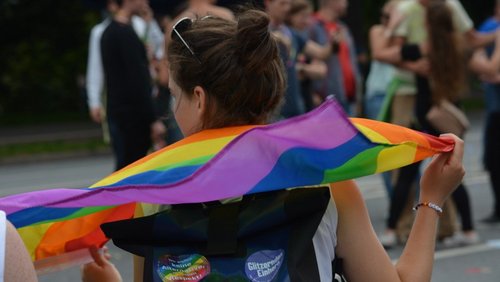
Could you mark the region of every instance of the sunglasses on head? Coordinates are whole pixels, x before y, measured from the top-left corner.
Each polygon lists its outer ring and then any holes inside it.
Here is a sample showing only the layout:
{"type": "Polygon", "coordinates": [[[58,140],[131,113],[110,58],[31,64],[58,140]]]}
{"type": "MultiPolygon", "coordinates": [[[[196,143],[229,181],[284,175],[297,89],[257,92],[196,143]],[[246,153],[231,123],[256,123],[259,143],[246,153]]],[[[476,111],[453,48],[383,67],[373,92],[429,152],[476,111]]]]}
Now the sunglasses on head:
{"type": "Polygon", "coordinates": [[[172,29],[171,38],[173,40],[175,40],[175,37],[179,38],[182,43],[186,47],[193,57],[197,60],[200,65],[201,61],[195,53],[184,39],[181,34],[190,28],[192,24],[192,20],[188,17],[183,17],[185,18],[181,18],[176,24],[175,23],[172,29]]]}

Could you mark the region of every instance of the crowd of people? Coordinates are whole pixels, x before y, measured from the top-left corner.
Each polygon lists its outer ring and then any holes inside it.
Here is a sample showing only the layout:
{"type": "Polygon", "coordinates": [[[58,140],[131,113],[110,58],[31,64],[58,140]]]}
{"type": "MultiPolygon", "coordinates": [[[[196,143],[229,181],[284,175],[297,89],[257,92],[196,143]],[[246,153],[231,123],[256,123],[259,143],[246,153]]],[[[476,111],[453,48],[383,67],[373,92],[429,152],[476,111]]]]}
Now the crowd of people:
{"type": "MultiPolygon", "coordinates": [[[[319,0],[317,12],[308,0],[263,0],[263,10],[246,9],[234,12],[219,6],[212,0],[189,0],[180,5],[172,15],[156,19],[146,0],[109,0],[107,9],[110,16],[92,29],[89,44],[87,87],[90,117],[108,131],[115,158],[115,169],[119,170],[154,150],[203,130],[250,124],[265,124],[304,114],[321,104],[327,96],[334,95],[348,115],[367,117],[417,129],[455,142],[455,151],[436,157],[423,172],[418,163],[382,175],[390,202],[386,230],[377,237],[370,223],[364,203],[353,181],[331,184],[332,201],[322,221],[324,251],[317,254],[327,261],[342,257],[346,277],[353,281],[366,281],[375,276],[385,281],[415,280],[430,281],[436,235],[448,246],[478,244],[481,240],[475,228],[467,189],[461,183],[463,175],[463,142],[455,135],[447,135],[428,119],[428,112],[446,100],[459,107],[461,99],[466,92],[466,71],[471,70],[484,82],[487,110],[487,119],[484,138],[485,166],[489,172],[495,205],[486,223],[500,223],[500,149],[497,145],[500,141],[500,33],[496,31],[500,24],[500,0],[493,17],[477,30],[459,0],[388,0],[381,10],[380,23],[371,27],[369,35],[372,59],[369,76],[364,80],[359,69],[355,42],[348,26],[340,19],[347,14],[348,0],[319,0]],[[382,247],[390,248],[404,241],[406,246],[398,263],[393,265],[382,247]],[[436,226],[444,204],[446,210],[456,210],[460,220],[459,226],[454,212],[440,221],[449,221],[450,230],[438,231],[436,226]],[[411,216],[412,228],[403,229],[405,208],[419,202],[411,216]]],[[[92,250],[95,262],[84,267],[84,281],[120,281],[119,275],[104,255],[92,250]]],[[[320,281],[332,281],[331,266],[320,269],[320,281]]],[[[136,281],[141,281],[143,276],[143,261],[135,259],[136,281]]]]}
{"type": "MultiPolygon", "coordinates": [[[[458,0],[388,0],[381,10],[380,23],[371,27],[369,36],[372,58],[371,69],[365,81],[361,75],[358,64],[356,46],[348,26],[341,19],[347,14],[348,0],[320,0],[318,10],[314,11],[311,2],[306,0],[263,0],[264,10],[269,18],[269,30],[278,42],[279,54],[286,73],[286,84],[283,106],[271,115],[271,122],[292,117],[311,110],[323,102],[327,96],[334,95],[349,115],[381,120],[438,135],[443,133],[426,119],[432,106],[445,99],[458,105],[466,90],[466,69],[472,70],[483,80],[488,103],[485,136],[485,165],[489,172],[496,201],[492,215],[483,221],[494,224],[500,220],[498,149],[494,144],[498,143],[499,101],[496,85],[500,79],[498,73],[500,56],[495,43],[500,40],[496,32],[500,16],[497,11],[477,32],[466,11],[458,0]]],[[[147,5],[135,8],[127,14],[113,8],[108,9],[114,16],[96,27],[104,33],[100,46],[94,47],[97,35],[92,33],[91,49],[103,48],[102,59],[106,81],[107,120],[118,169],[146,154],[151,143],[160,144],[157,148],[179,139],[180,135],[169,132],[167,136],[176,135],[167,142],[159,142],[166,131],[157,121],[162,115],[154,115],[151,105],[156,94],[151,89],[151,81],[157,81],[156,88],[164,88],[168,83],[168,63],[165,59],[166,53],[163,49],[158,50],[159,43],[158,28],[147,5]],[[130,64],[113,66],[113,60],[107,59],[106,41],[113,27],[110,23],[116,22],[128,30],[129,38],[143,38],[146,48],[137,48],[135,55],[122,53],[124,62],[135,56],[137,65],[130,64]],[[137,88],[122,82],[136,83],[141,76],[143,92],[139,101],[137,88]],[[148,35],[136,27],[138,21],[146,22],[148,35]],[[130,131],[125,125],[138,130],[136,123],[143,119],[141,132],[130,131]],[[124,72],[115,79],[121,83],[113,83],[114,71],[124,72]],[[117,114],[127,102],[131,109],[123,108],[124,117],[117,114]],[[142,145],[136,144],[139,134],[144,138],[142,145]],[[149,69],[145,68],[145,60],[149,60],[149,69]],[[133,125],[126,117],[134,117],[133,125]],[[131,73],[130,70],[138,71],[142,67],[141,73],[131,73]],[[133,26],[138,36],[132,36],[133,26]],[[126,93],[131,93],[129,102],[126,93]],[[120,130],[120,118],[123,124],[120,130]]],[[[390,202],[386,231],[379,235],[383,245],[388,248],[407,239],[409,229],[404,231],[402,215],[407,204],[414,201],[412,190],[419,189],[420,163],[399,170],[382,174],[390,202]]],[[[438,232],[447,246],[479,243],[480,239],[474,228],[469,196],[465,187],[460,184],[446,207],[457,210],[461,220],[461,229],[457,229],[455,213],[445,217],[452,229],[438,232]]],[[[181,5],[163,28],[166,43],[170,41],[171,24],[184,17],[199,18],[209,15],[231,20],[236,18],[231,11],[215,5],[214,1],[192,0],[181,5]]],[[[89,71],[88,75],[89,103],[92,119],[101,121],[102,108],[98,102],[96,88],[90,79],[96,75],[89,71]]],[[[166,118],[168,127],[175,128],[170,107],[171,100],[169,90],[165,88],[166,102],[162,105],[171,116],[166,118]]],[[[130,1],[117,1],[122,8],[130,1]]],[[[114,40],[117,49],[125,43],[114,40]]],[[[115,58],[117,64],[120,58],[115,58]]]]}
{"type": "MultiPolygon", "coordinates": [[[[468,68],[480,75],[484,80],[498,72],[497,55],[493,51],[491,56],[485,55],[483,48],[494,44],[498,39],[498,32],[480,33],[474,29],[472,21],[458,1],[421,1],[391,1],[386,4],[385,11],[391,17],[385,25],[374,27],[371,33],[380,33],[372,36],[371,40],[374,57],[387,72],[394,71],[393,78],[387,90],[386,97],[390,97],[390,107],[383,109],[389,113],[382,113],[380,117],[390,117],[386,121],[397,123],[436,135],[443,133],[429,118],[429,113],[434,105],[440,106],[443,101],[449,101],[458,105],[466,90],[466,69],[468,68]]],[[[380,237],[382,243],[387,247],[393,246],[398,242],[397,227],[400,218],[419,173],[419,163],[400,169],[396,174],[391,195],[387,229],[380,237]]],[[[446,219],[451,222],[451,231],[442,231],[443,243],[447,246],[454,246],[476,244],[481,241],[475,230],[469,196],[462,183],[453,194],[452,200],[461,220],[461,231],[456,231],[453,226],[455,219],[452,215],[446,219]]],[[[497,207],[492,215],[483,221],[492,223],[497,221],[497,207]]],[[[492,180],[493,193],[497,196],[498,188],[492,180]]],[[[495,154],[494,149],[490,147],[484,155],[495,154]]],[[[490,176],[494,174],[493,165],[489,165],[490,176]]],[[[404,234],[400,234],[399,239],[404,241],[404,234]]],[[[485,140],[492,140],[488,135],[485,140]]]]}
{"type": "MultiPolygon", "coordinates": [[[[358,66],[356,46],[348,26],[340,19],[347,14],[348,0],[319,0],[319,10],[314,11],[311,2],[306,0],[263,0],[264,10],[270,18],[269,29],[277,40],[287,79],[284,102],[280,109],[270,119],[274,121],[300,115],[315,108],[329,95],[334,95],[349,115],[378,119],[438,135],[442,133],[431,125],[425,117],[432,105],[445,98],[456,104],[466,91],[466,68],[476,72],[484,84],[487,101],[487,125],[485,131],[485,164],[490,174],[496,202],[492,215],[485,222],[498,222],[500,218],[498,173],[499,169],[497,148],[499,100],[496,90],[499,55],[494,44],[497,39],[498,12],[477,31],[461,3],[456,0],[388,0],[380,12],[380,23],[372,27],[369,34],[372,58],[370,71],[364,83],[358,66]]],[[[110,17],[94,28],[91,35],[87,84],[91,117],[98,122],[106,122],[116,159],[117,170],[147,154],[151,144],[157,149],[182,138],[172,116],[170,93],[168,89],[168,64],[165,59],[164,43],[169,41],[171,24],[184,17],[196,18],[210,15],[234,20],[232,11],[215,5],[214,1],[192,0],[180,5],[171,16],[161,21],[163,33],[168,36],[164,38],[146,2],[134,6],[127,1],[108,1],[110,17]],[[115,26],[126,31],[129,37],[123,35],[124,31],[113,32],[115,26]],[[114,34],[118,34],[118,39],[108,40],[114,34]],[[126,44],[125,52],[116,52],[126,44]]],[[[396,232],[403,211],[408,201],[414,201],[411,191],[418,187],[420,164],[382,175],[390,200],[387,230],[379,236],[385,247],[394,246],[398,240],[405,240],[405,232],[396,232]]],[[[480,239],[474,228],[469,196],[464,186],[460,185],[453,195],[453,201],[461,219],[461,232],[444,232],[443,236],[447,245],[479,243],[480,239]]],[[[455,220],[453,213],[449,220],[455,220]]]]}

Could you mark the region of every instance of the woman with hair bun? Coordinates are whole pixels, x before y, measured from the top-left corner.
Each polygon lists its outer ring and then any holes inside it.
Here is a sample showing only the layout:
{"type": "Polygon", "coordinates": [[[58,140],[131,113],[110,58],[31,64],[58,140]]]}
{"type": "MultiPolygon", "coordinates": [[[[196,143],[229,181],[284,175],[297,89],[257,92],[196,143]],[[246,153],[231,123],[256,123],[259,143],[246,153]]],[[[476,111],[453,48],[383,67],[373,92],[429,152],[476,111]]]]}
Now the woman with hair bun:
{"type": "Polygon", "coordinates": [[[181,19],[173,30],[168,50],[168,58],[170,69],[169,87],[176,102],[174,110],[176,119],[185,137],[201,130],[248,124],[265,124],[282,100],[286,82],[276,43],[268,31],[268,19],[260,12],[245,12],[240,17],[238,23],[214,17],[206,17],[192,22],[187,18],[181,19]],[[191,109],[198,109],[194,114],[185,115],[191,109]],[[188,25],[187,30],[180,30],[180,25],[188,25]]]}
{"type": "MultiPolygon", "coordinates": [[[[214,17],[205,17],[193,20],[188,18],[181,19],[172,27],[172,39],[168,45],[169,77],[169,87],[174,98],[174,115],[184,136],[190,136],[204,130],[224,128],[243,125],[264,125],[279,107],[284,94],[286,82],[276,40],[270,32],[268,16],[263,11],[249,10],[241,13],[237,20],[227,20],[214,17]]],[[[454,150],[435,157],[423,174],[420,187],[420,203],[415,207],[416,219],[406,246],[398,262],[394,265],[378,240],[372,227],[364,201],[354,181],[350,180],[329,184],[322,192],[330,193],[331,197],[322,197],[324,206],[312,231],[314,238],[307,237],[308,243],[294,258],[296,267],[310,272],[301,272],[299,276],[287,276],[275,280],[275,276],[259,279],[288,262],[285,257],[293,255],[282,250],[267,250],[251,255],[252,261],[242,259],[254,276],[245,273],[253,281],[335,281],[332,265],[334,259],[343,258],[343,273],[349,281],[431,281],[437,223],[443,202],[452,193],[463,178],[463,141],[454,135],[448,134],[441,137],[454,145],[454,150]],[[304,252],[314,256],[316,265],[303,259],[304,252]],[[269,252],[280,254],[269,261],[269,252]],[[317,276],[309,275],[312,271],[317,276]]],[[[14,227],[6,220],[4,212],[0,210],[0,281],[36,281],[35,272],[28,253],[14,227]]],[[[231,277],[206,277],[212,270],[201,255],[173,255],[160,253],[162,261],[155,265],[155,271],[169,274],[168,278],[154,281],[249,281],[245,278],[236,280],[231,277]]],[[[220,214],[221,208],[213,212],[222,217],[210,217],[208,222],[196,223],[190,238],[179,237],[184,233],[178,232],[174,239],[198,246],[205,242],[189,239],[202,237],[200,230],[221,234],[223,238],[216,238],[215,251],[215,256],[224,255],[225,235],[233,233],[239,227],[218,219],[241,215],[237,209],[231,209],[232,214],[220,214]]],[[[144,241],[136,242],[125,238],[133,228],[117,230],[124,234],[125,243],[139,254],[138,248],[145,248],[147,253],[154,253],[153,247],[166,245],[167,237],[173,233],[169,219],[156,221],[155,217],[146,217],[160,225],[152,226],[145,222],[133,226],[139,233],[164,235],[160,231],[168,231],[167,236],[155,238],[147,237],[144,241]]],[[[116,269],[109,261],[109,254],[94,247],[89,252],[95,261],[82,267],[82,281],[123,281],[116,269]]],[[[281,213],[297,213],[296,220],[303,224],[284,222],[285,227],[289,224],[299,225],[297,232],[289,236],[302,237],[303,227],[312,219],[300,212],[301,208],[316,207],[318,200],[309,205],[291,205],[279,211],[277,217],[265,217],[262,224],[276,228],[272,221],[277,218],[289,219],[281,213]]],[[[135,260],[135,281],[143,281],[144,264],[135,260]]],[[[258,244],[265,245],[270,236],[260,234],[256,235],[249,232],[247,237],[260,236],[258,244]]],[[[218,208],[230,206],[224,201],[220,203],[207,202],[200,204],[218,208]]],[[[67,241],[71,248],[77,248],[88,242],[67,241]]],[[[285,245],[292,244],[277,232],[275,238],[285,245]]],[[[254,213],[259,213],[260,203],[247,217],[251,221],[255,220],[254,213]]],[[[186,203],[182,208],[189,209],[189,215],[194,206],[186,203]]],[[[241,273],[241,268],[236,269],[230,264],[230,271],[241,273]]],[[[232,247],[240,252],[240,246],[237,241],[232,247]]],[[[246,203],[244,198],[241,205],[230,205],[238,209],[246,203]]],[[[100,226],[105,227],[118,222],[108,222],[100,226]]],[[[179,211],[178,206],[172,206],[173,213],[179,211]]],[[[102,236],[93,231],[87,235],[102,236]]],[[[94,225],[93,217],[86,224],[94,225]]],[[[231,201],[238,204],[239,197],[231,201]]],[[[229,253],[232,260],[234,253],[229,253]]]]}
{"type": "MultiPolygon", "coordinates": [[[[248,10],[241,13],[235,21],[212,17],[193,19],[185,18],[178,21],[172,30],[171,40],[168,45],[168,60],[170,68],[169,88],[174,98],[174,115],[184,136],[189,136],[207,129],[216,129],[234,126],[266,124],[281,104],[285,89],[286,80],[276,41],[269,31],[269,18],[263,11],[248,10]]],[[[460,182],[464,174],[462,163],[463,151],[463,142],[454,135],[445,135],[445,138],[455,142],[455,151],[441,155],[434,159],[424,174],[421,183],[421,203],[418,209],[414,226],[406,247],[397,264],[393,265],[374,232],[362,197],[354,181],[346,181],[329,185],[332,199],[315,234],[319,239],[313,239],[320,281],[332,281],[333,275],[331,263],[336,256],[342,258],[344,273],[349,281],[430,281],[435,243],[436,227],[439,216],[440,206],[460,182]]],[[[143,281],[143,262],[137,257],[135,281],[143,281]]],[[[302,281],[296,278],[290,277],[290,281],[302,281]]]]}

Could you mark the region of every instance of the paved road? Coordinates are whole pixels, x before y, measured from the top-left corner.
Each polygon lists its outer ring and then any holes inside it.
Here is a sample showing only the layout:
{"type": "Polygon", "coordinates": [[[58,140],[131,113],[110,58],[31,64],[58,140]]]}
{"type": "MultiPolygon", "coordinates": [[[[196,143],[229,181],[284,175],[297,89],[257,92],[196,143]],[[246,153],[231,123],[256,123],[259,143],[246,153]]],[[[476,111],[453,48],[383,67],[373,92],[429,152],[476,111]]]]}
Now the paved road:
{"type": "MultiPolygon", "coordinates": [[[[0,166],[0,196],[49,188],[72,188],[87,187],[112,172],[113,164],[112,156],[107,155],[101,156],[77,158],[44,162],[28,163],[0,166]]],[[[110,249],[113,256],[113,260],[123,276],[125,281],[132,281],[131,277],[132,273],[132,265],[131,256],[127,253],[109,244],[110,249]]],[[[75,266],[59,272],[46,274],[39,277],[40,282],[55,282],[80,281],[79,266],[75,266]]]]}
{"type": "MultiPolygon", "coordinates": [[[[67,188],[88,186],[111,172],[113,164],[110,156],[98,156],[54,161],[0,166],[0,196],[41,189],[62,187],[67,188]]],[[[477,223],[477,228],[484,242],[476,246],[448,249],[444,249],[439,244],[436,253],[436,263],[434,269],[433,281],[453,282],[470,281],[484,282],[500,281],[500,224],[492,226],[477,223]]],[[[491,194],[486,174],[480,168],[481,142],[481,126],[479,116],[474,119],[473,127],[466,137],[466,146],[465,163],[467,172],[465,182],[471,197],[475,221],[486,216],[490,211],[492,203],[491,194]]],[[[375,230],[379,232],[383,231],[387,208],[387,199],[379,176],[370,176],[358,180],[365,198],[375,230]]],[[[110,244],[113,260],[124,277],[124,281],[132,281],[131,257],[126,253],[114,247],[110,244]]],[[[40,276],[40,281],[52,281],[56,282],[71,281],[79,281],[79,267],[73,267],[63,271],[40,276]]],[[[390,256],[394,261],[401,254],[402,246],[389,251],[390,256]]]]}

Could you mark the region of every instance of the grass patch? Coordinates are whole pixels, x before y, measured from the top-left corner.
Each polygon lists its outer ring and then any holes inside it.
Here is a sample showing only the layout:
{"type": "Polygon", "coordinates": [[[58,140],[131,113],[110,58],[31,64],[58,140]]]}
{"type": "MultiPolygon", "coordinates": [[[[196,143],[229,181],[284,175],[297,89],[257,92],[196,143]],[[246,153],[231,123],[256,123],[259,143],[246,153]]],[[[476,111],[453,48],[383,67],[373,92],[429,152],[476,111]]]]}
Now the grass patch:
{"type": "Polygon", "coordinates": [[[80,152],[98,152],[109,148],[109,145],[104,143],[101,138],[95,138],[97,139],[70,141],[63,140],[21,144],[12,144],[0,146],[0,159],[16,157],[29,156],[44,154],[57,153],[80,152]]]}

